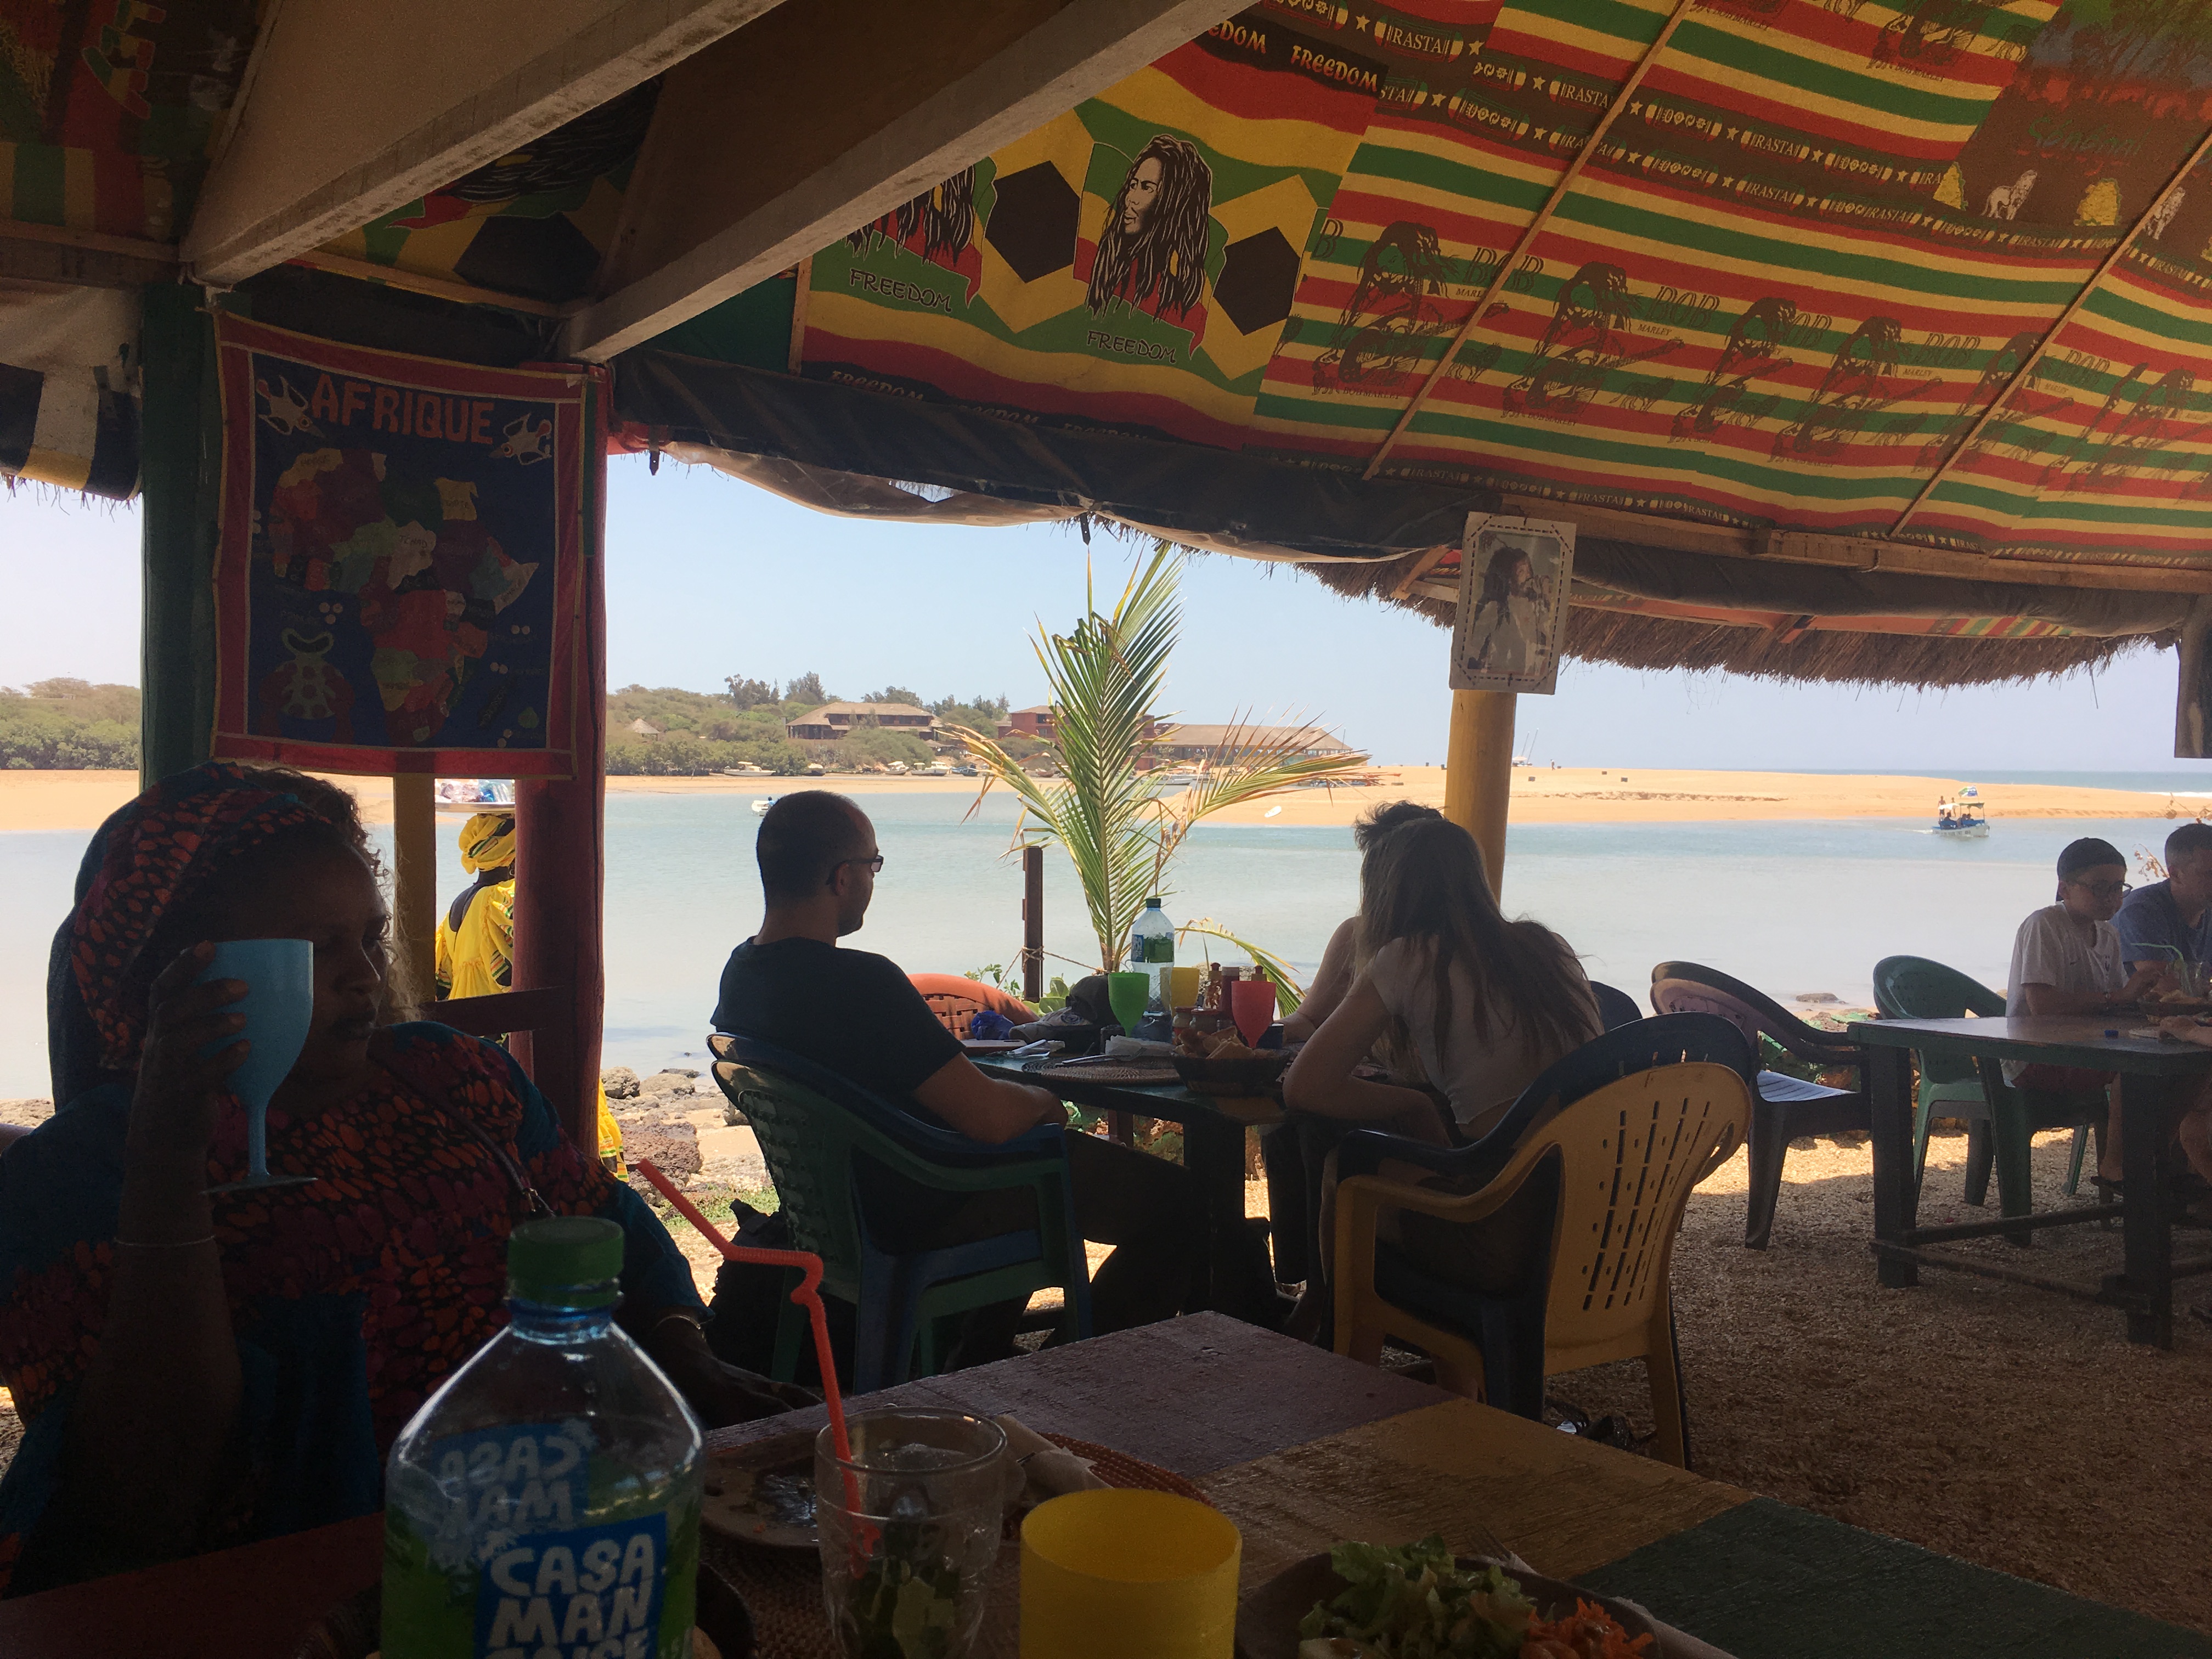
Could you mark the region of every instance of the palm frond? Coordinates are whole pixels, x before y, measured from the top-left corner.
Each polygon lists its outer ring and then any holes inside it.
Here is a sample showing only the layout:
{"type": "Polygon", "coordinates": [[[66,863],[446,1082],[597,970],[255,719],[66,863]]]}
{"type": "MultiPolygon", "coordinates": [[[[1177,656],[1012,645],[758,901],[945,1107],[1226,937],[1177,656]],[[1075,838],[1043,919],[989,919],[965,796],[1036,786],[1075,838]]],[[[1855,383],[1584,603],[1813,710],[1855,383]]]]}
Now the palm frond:
{"type": "Polygon", "coordinates": [[[1048,683],[1061,781],[1032,778],[993,737],[963,727],[945,728],[984,775],[970,817],[994,785],[1004,785],[1021,803],[1015,841],[1032,838],[1060,845],[1078,873],[1104,972],[1120,966],[1131,928],[1148,895],[1167,893],[1168,868],[1194,823],[1216,811],[1362,766],[1366,757],[1318,758],[1299,756],[1289,741],[1244,744],[1245,726],[1240,721],[1203,774],[1176,796],[1167,795],[1164,777],[1139,769],[1138,758],[1158,739],[1150,735],[1180,628],[1180,556],[1163,540],[1148,560],[1133,570],[1109,614],[1099,612],[1090,571],[1086,571],[1086,611],[1066,635],[1042,629],[1032,645],[1048,683]]]}

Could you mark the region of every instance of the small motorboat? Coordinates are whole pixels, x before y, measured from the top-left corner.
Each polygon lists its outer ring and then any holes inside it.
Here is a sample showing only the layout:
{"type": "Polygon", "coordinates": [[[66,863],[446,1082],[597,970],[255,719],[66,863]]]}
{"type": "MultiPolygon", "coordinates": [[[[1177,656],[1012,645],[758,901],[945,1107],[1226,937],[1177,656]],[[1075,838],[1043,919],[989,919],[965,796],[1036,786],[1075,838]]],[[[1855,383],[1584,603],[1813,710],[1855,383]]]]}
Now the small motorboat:
{"type": "Polygon", "coordinates": [[[1958,802],[1940,801],[1933,833],[1940,838],[1958,840],[1986,838],[1989,833],[1989,822],[1985,810],[1978,817],[1978,788],[1968,785],[1962,789],[1958,802]]]}
{"type": "Polygon", "coordinates": [[[773,797],[755,798],[751,804],[751,811],[755,816],[764,816],[775,803],[776,798],[773,797]]]}

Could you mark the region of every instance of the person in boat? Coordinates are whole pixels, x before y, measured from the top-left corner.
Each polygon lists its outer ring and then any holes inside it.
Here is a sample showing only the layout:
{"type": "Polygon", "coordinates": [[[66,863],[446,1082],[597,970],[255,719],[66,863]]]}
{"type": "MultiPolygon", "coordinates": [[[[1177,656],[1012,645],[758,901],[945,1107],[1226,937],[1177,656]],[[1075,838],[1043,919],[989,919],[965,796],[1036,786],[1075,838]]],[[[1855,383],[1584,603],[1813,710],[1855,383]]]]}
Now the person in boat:
{"type": "MultiPolygon", "coordinates": [[[[1439,1146],[1479,1140],[1541,1071],[1600,1034],[1602,1025],[1594,994],[1572,949],[1552,930],[1531,919],[1508,921],[1495,901],[1477,844],[1465,830],[1438,817],[1407,822],[1377,840],[1363,861],[1360,933],[1365,963],[1350,991],[1299,1053],[1284,1079],[1284,1104],[1296,1114],[1351,1128],[1372,1128],[1439,1146]],[[1355,1072],[1395,1022],[1402,1027],[1434,1091],[1358,1077],[1355,1072]]],[[[1322,1174],[1318,1239],[1332,1238],[1333,1158],[1322,1174]]],[[[1322,1310],[1312,1304],[1328,1262],[1317,1255],[1298,1317],[1315,1322],[1322,1310]]]]}
{"type": "MultiPolygon", "coordinates": [[[[435,995],[439,1000],[496,994],[512,989],[517,827],[513,811],[501,810],[473,814],[459,831],[459,849],[464,870],[475,877],[441,916],[434,939],[435,995]]],[[[619,1174],[623,1137],[600,1087],[596,1110],[597,1152],[602,1162],[619,1174]]]]}
{"type": "MultiPolygon", "coordinates": [[[[2017,928],[2008,980],[2008,1012],[2038,1018],[2110,1014],[2138,999],[2161,978],[2155,964],[2129,969],[2124,960],[2121,936],[2112,921],[2130,891],[2126,858],[2106,840],[2087,836],[2069,843],[2058,855],[2056,902],[2031,913],[2017,928]]],[[[2114,1073],[2045,1063],[2004,1061],[2006,1083],[2032,1091],[2080,1094],[2107,1091],[2114,1073]]],[[[2110,1109],[2099,1179],[2115,1182],[2121,1177],[2120,1115],[2116,1105],[2110,1109]]]]}
{"type": "Polygon", "coordinates": [[[0,1590],[18,1594],[375,1512],[391,1441],[428,1395],[505,1323],[503,1255],[511,1229],[534,1212],[605,1216],[625,1231],[623,1322],[709,1423],[775,1413],[811,1397],[724,1365],[708,1349],[689,1263],[642,1201],[562,1138],[544,1099],[503,1049],[435,1024],[389,1022],[398,992],[387,967],[388,912],[351,797],[293,774],[216,763],[167,778],[111,817],[93,839],[56,954],[50,1017],[75,1033],[59,1080],[93,1082],[0,1156],[0,1371],[26,1429],[0,1487],[0,1590]],[[314,1180],[280,1189],[221,1191],[245,1171],[245,1110],[224,1084],[243,1056],[234,1036],[240,981],[194,984],[218,940],[303,938],[315,944],[311,1031],[268,1112],[270,1168],[314,1180]]]}
{"type": "Polygon", "coordinates": [[[2212,824],[2194,821],[2180,825],[2167,836],[2162,851],[2166,878],[2132,890],[2121,905],[2113,922],[2120,936],[2122,959],[2131,972],[2147,966],[2162,969],[2167,980],[2179,981],[2172,968],[2177,959],[2202,967],[2212,962],[2212,824]]]}
{"type": "MultiPolygon", "coordinates": [[[[756,845],[766,910],[759,931],[732,950],[721,977],[713,1028],[783,1049],[833,1072],[925,1121],[989,1145],[1006,1142],[1042,1124],[1064,1125],[1066,1109],[1048,1090],[988,1077],[971,1062],[902,969],[884,957],[839,945],[863,926],[883,859],[871,820],[846,796],[817,789],[782,796],[763,818],[756,845]]],[[[1099,1334],[1168,1318],[1185,1309],[1203,1249],[1188,1172],[1152,1156],[1070,1128],[1065,1134],[1076,1223],[1085,1238],[1115,1247],[1091,1278],[1093,1328],[1099,1334]]],[[[1034,1202],[1025,1191],[961,1195],[928,1188],[864,1161],[855,1180],[871,1232],[885,1248],[902,1252],[942,1247],[1035,1226],[1034,1202]]],[[[969,1364],[1010,1354],[1019,1306],[1001,1306],[969,1316],[953,1358],[969,1364]]]]}

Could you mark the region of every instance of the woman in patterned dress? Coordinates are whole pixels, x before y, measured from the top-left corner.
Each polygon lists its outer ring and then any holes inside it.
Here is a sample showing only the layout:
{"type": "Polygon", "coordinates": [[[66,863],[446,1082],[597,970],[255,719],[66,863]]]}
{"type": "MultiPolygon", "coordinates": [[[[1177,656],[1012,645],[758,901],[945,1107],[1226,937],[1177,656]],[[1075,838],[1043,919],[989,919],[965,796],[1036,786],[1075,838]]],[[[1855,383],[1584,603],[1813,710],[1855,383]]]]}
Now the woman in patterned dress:
{"type": "Polygon", "coordinates": [[[536,1210],[609,1217],[627,1232],[623,1322],[710,1425],[763,1415],[811,1398],[721,1364],[705,1346],[699,1299],[685,1260],[645,1205],[562,1138],[544,1099],[502,1049],[432,1023],[383,1024],[388,913],[349,799],[295,775],[213,763],[164,781],[110,818],[92,845],[50,981],[61,1109],[0,1157],[0,1372],[26,1425],[26,1438],[0,1486],[0,1584],[12,1595],[369,1513],[380,1506],[384,1455],[408,1417],[505,1322],[504,1246],[514,1224],[536,1210]],[[202,1052],[240,1029],[238,981],[193,985],[218,939],[306,938],[315,945],[311,1034],[268,1112],[271,1170],[317,1177],[305,1186],[214,1194],[244,1171],[245,1111],[223,1085],[242,1048],[202,1052]]]}

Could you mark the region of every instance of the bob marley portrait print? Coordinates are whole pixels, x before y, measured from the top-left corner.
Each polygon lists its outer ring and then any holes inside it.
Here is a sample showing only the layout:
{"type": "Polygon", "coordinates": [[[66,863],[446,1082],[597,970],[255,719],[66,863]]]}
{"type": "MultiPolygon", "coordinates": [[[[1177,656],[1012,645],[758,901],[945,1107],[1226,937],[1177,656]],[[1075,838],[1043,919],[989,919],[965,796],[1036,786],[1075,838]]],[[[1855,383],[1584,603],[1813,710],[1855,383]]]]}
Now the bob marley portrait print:
{"type": "Polygon", "coordinates": [[[1117,300],[1164,321],[1179,322],[1197,309],[1205,285],[1213,181],[1212,169],[1194,144],[1169,134],[1156,134],[1131,162],[1111,203],[1098,240],[1086,287],[1086,305],[1094,317],[1106,317],[1117,300]]]}

